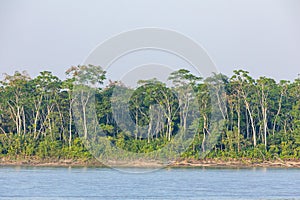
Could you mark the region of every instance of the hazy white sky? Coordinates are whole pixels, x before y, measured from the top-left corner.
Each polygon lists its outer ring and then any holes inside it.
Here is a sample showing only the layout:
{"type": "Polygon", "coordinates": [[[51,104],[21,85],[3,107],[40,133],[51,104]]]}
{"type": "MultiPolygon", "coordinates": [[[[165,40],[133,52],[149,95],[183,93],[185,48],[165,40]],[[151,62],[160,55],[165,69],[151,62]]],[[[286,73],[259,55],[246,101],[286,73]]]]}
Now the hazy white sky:
{"type": "Polygon", "coordinates": [[[27,70],[33,77],[41,70],[50,70],[63,79],[65,70],[72,65],[81,64],[88,55],[98,44],[114,35],[124,31],[142,27],[157,27],[170,29],[178,31],[192,38],[204,47],[216,64],[219,71],[231,76],[233,70],[242,68],[249,71],[253,77],[267,76],[279,79],[295,79],[300,71],[300,0],[179,0],[87,0],[83,1],[65,0],[0,0],[0,73],[12,73],[16,70],[27,70]]]}

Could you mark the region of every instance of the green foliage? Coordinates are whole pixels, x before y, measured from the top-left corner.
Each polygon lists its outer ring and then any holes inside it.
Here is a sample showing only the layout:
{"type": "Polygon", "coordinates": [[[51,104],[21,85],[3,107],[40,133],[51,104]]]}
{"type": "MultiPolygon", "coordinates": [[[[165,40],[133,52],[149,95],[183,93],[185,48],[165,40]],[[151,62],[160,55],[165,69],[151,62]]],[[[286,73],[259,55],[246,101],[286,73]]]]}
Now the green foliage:
{"type": "MultiPolygon", "coordinates": [[[[68,78],[63,81],[48,71],[41,72],[39,76],[33,79],[25,72],[17,72],[13,75],[5,75],[0,87],[0,157],[15,159],[33,158],[42,159],[57,159],[89,160],[93,158],[92,153],[106,152],[101,156],[113,159],[115,155],[109,147],[112,144],[126,152],[125,156],[130,156],[130,153],[142,153],[149,154],[159,150],[164,155],[174,156],[174,152],[164,148],[171,141],[180,147],[181,143],[172,139],[180,133],[195,132],[194,139],[189,146],[180,157],[199,159],[204,155],[208,158],[234,159],[245,158],[260,161],[271,159],[300,159],[300,78],[293,82],[283,81],[277,83],[273,79],[262,77],[256,80],[251,77],[247,71],[241,70],[234,71],[234,75],[229,78],[222,74],[216,74],[205,79],[196,76],[184,69],[171,73],[169,79],[173,84],[172,88],[155,79],[138,81],[139,87],[135,89],[128,88],[120,82],[111,82],[102,90],[98,86],[104,83],[106,72],[99,66],[88,65],[71,67],[67,72],[68,78]],[[92,95],[89,91],[90,87],[97,88],[95,92],[96,110],[99,126],[108,139],[106,144],[95,144],[95,152],[90,152],[79,135],[84,135],[87,139],[89,124],[85,118],[80,119],[86,126],[84,130],[76,130],[73,117],[74,93],[75,84],[79,85],[79,91],[92,95]],[[115,89],[129,95],[130,99],[120,99],[120,103],[128,103],[132,124],[118,124],[114,118],[112,109],[113,95],[115,89]],[[221,134],[217,137],[209,137],[215,129],[213,119],[219,112],[221,121],[217,128],[221,134]],[[200,113],[198,118],[190,119],[190,114],[200,113]],[[215,145],[209,147],[210,142],[215,145]]],[[[85,107],[91,96],[87,96],[78,106],[85,107]]],[[[122,106],[118,104],[119,114],[123,114],[122,106]]]]}

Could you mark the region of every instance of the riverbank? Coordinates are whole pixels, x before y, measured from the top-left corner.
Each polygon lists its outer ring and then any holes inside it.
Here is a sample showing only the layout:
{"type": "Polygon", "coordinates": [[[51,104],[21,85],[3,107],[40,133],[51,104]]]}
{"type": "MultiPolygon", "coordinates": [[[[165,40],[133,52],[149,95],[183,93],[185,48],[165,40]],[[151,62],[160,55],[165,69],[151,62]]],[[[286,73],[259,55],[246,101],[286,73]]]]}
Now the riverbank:
{"type": "Polygon", "coordinates": [[[154,161],[117,161],[111,161],[104,163],[104,164],[96,160],[87,161],[79,160],[39,160],[35,159],[17,160],[12,160],[0,159],[0,166],[33,166],[56,167],[67,167],[71,166],[76,167],[147,167],[151,168],[170,167],[202,167],[225,168],[246,168],[259,167],[268,168],[266,167],[275,168],[300,168],[300,160],[281,160],[281,159],[269,161],[257,161],[249,159],[227,159],[225,160],[219,159],[187,160],[181,160],[173,162],[165,163],[161,163],[154,161]]]}
{"type": "Polygon", "coordinates": [[[239,168],[246,168],[257,167],[261,167],[266,168],[264,167],[277,168],[275,167],[284,168],[300,168],[300,160],[281,160],[263,161],[259,161],[248,159],[239,160],[235,159],[222,160],[218,159],[209,159],[207,160],[185,160],[174,163],[172,166],[177,167],[177,166],[192,167],[218,167],[239,168]]]}

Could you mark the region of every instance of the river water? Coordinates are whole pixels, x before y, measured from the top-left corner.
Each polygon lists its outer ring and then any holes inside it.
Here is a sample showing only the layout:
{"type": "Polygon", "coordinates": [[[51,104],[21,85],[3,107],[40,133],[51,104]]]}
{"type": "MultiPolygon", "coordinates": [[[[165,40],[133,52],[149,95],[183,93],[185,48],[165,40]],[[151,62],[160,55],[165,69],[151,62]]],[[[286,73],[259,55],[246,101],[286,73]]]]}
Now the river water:
{"type": "Polygon", "coordinates": [[[232,169],[194,168],[169,168],[156,170],[150,169],[125,169],[119,170],[107,168],[73,168],[37,167],[0,167],[0,199],[300,199],[300,169],[276,169],[266,168],[232,169]],[[145,170],[151,170],[146,173],[145,170]]]}

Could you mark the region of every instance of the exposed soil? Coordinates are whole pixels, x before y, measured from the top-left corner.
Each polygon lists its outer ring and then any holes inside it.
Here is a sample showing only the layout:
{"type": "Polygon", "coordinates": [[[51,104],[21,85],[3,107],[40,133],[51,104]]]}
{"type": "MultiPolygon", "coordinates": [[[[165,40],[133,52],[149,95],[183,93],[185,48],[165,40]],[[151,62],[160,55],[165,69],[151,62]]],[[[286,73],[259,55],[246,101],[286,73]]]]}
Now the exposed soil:
{"type": "Polygon", "coordinates": [[[0,159],[0,166],[34,166],[57,167],[62,167],[75,166],[82,167],[80,166],[93,167],[147,167],[151,168],[170,167],[200,167],[231,168],[244,168],[259,167],[268,168],[266,167],[275,168],[273,167],[282,168],[300,168],[300,160],[281,160],[281,159],[269,161],[258,161],[247,159],[240,160],[234,159],[223,160],[219,159],[187,160],[182,160],[166,163],[160,163],[156,161],[145,161],[141,160],[135,161],[109,161],[103,164],[96,160],[91,161],[71,160],[39,160],[35,159],[17,160],[12,160],[0,159]]]}

